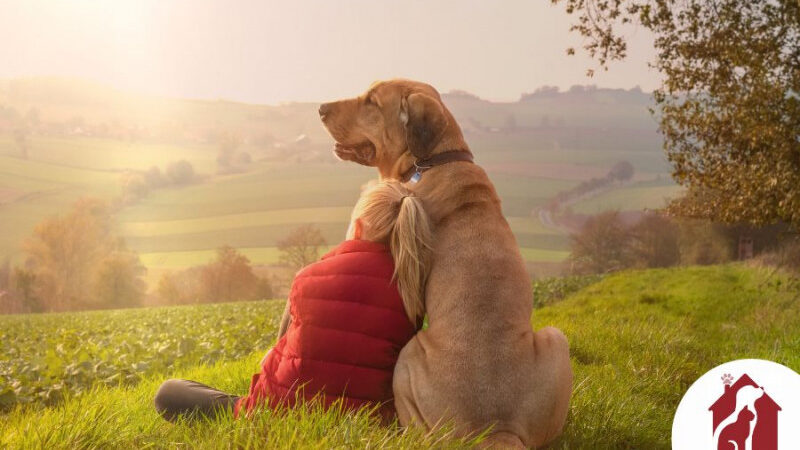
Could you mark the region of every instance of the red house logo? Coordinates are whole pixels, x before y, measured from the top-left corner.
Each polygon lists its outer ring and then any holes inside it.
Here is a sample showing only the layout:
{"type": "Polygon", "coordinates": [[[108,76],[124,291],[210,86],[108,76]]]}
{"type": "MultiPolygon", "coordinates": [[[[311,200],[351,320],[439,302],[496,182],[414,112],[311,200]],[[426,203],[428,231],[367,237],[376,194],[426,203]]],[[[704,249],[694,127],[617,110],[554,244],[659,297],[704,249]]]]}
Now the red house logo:
{"type": "Polygon", "coordinates": [[[763,386],[759,385],[745,373],[735,383],[731,374],[726,374],[721,377],[724,385],[724,390],[721,396],[708,408],[713,414],[713,431],[715,450],[778,450],[778,414],[781,408],[765,391],[763,386]]]}

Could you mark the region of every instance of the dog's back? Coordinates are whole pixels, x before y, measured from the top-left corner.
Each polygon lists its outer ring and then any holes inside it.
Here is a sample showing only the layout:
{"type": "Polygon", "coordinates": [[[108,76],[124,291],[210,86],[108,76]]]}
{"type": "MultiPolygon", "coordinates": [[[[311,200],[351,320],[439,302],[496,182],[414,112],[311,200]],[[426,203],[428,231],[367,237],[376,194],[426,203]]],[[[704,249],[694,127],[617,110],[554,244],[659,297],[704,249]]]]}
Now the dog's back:
{"type": "MultiPolygon", "coordinates": [[[[428,281],[426,300],[429,328],[419,334],[402,352],[395,374],[395,386],[410,387],[412,399],[395,399],[401,420],[424,422],[430,428],[442,420],[452,420],[462,432],[475,432],[492,425],[494,430],[511,432],[528,445],[540,443],[549,430],[537,432],[553,413],[552,408],[541,404],[549,394],[542,392],[542,383],[534,350],[534,335],[530,323],[532,300],[530,281],[514,236],[502,213],[497,195],[485,172],[479,166],[462,164],[440,169],[436,174],[437,182],[428,186],[421,184],[418,190],[436,227],[435,261],[428,281]]],[[[395,389],[396,396],[405,394],[395,389]]]]}

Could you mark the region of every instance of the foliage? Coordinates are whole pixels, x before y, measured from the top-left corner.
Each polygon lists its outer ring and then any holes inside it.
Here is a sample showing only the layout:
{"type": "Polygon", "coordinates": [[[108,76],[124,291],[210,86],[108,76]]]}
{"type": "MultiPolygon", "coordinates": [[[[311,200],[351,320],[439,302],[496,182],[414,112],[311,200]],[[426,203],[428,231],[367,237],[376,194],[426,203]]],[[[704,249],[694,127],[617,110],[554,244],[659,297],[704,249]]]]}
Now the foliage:
{"type": "Polygon", "coordinates": [[[166,178],[171,184],[178,185],[183,185],[191,183],[195,180],[195,173],[193,165],[188,160],[179,160],[168,164],[165,173],[166,178]]]}
{"type": "Polygon", "coordinates": [[[96,303],[107,308],[115,308],[139,306],[144,298],[146,291],[146,285],[142,278],[147,271],[140,261],[137,254],[125,251],[113,251],[100,261],[94,277],[94,289],[93,296],[96,303]]]}
{"type": "Polygon", "coordinates": [[[680,223],[680,235],[681,263],[695,265],[707,265],[729,261],[732,257],[730,244],[721,225],[699,220],[687,220],[680,223]]]}
{"type": "Polygon", "coordinates": [[[688,195],[672,204],[672,211],[688,216],[712,218],[729,222],[745,221],[760,224],[782,221],[800,226],[800,43],[800,4],[797,0],[753,1],[727,0],[551,0],[565,5],[568,13],[577,13],[580,21],[571,28],[588,39],[585,49],[605,67],[608,61],[626,57],[626,43],[619,25],[636,21],[655,34],[656,59],[652,64],[663,76],[662,86],[653,93],[659,108],[660,130],[665,139],[664,146],[673,167],[673,176],[680,183],[689,187],[688,195]]]}
{"type": "Polygon", "coordinates": [[[634,167],[630,162],[626,161],[620,161],[612,167],[606,177],[613,180],[622,181],[627,181],[633,178],[634,172],[634,167]]]}
{"type": "Polygon", "coordinates": [[[48,218],[36,227],[33,234],[23,245],[28,256],[26,264],[32,274],[18,273],[23,290],[33,287],[33,292],[26,292],[25,299],[34,297],[39,300],[36,306],[51,311],[63,311],[81,308],[132,305],[140,302],[144,289],[141,279],[145,271],[136,255],[127,251],[123,241],[116,236],[112,228],[110,212],[104,202],[94,199],[80,199],[66,215],[48,218]]]}
{"type": "Polygon", "coordinates": [[[0,316],[0,400],[0,411],[16,404],[52,404],[60,402],[66,395],[80,396],[87,393],[95,385],[115,386],[136,384],[145,375],[169,373],[177,369],[215,361],[241,358],[258,350],[264,350],[272,343],[284,305],[282,301],[231,303],[199,306],[166,307],[37,315],[0,316]]]}
{"type": "Polygon", "coordinates": [[[165,272],[159,281],[157,290],[162,300],[170,304],[181,304],[203,302],[225,302],[245,300],[259,300],[273,297],[273,289],[268,279],[259,277],[254,273],[248,258],[235,249],[229,246],[224,246],[217,249],[216,259],[207,265],[194,267],[178,272],[165,272]]]}
{"type": "Polygon", "coordinates": [[[631,251],[635,266],[644,268],[667,267],[680,263],[679,228],[672,220],[659,214],[647,214],[635,225],[630,230],[631,239],[630,243],[631,251]]]}
{"type": "Polygon", "coordinates": [[[573,269],[577,273],[606,273],[630,267],[632,259],[629,250],[629,236],[626,227],[619,217],[619,213],[615,211],[609,211],[592,217],[586,221],[580,232],[572,236],[572,251],[570,257],[573,269]]]}
{"type": "Polygon", "coordinates": [[[260,299],[269,298],[273,295],[266,279],[260,280],[253,272],[249,259],[230,246],[225,246],[218,249],[216,260],[202,268],[200,276],[201,296],[205,301],[226,301],[260,299]]]}
{"type": "Polygon", "coordinates": [[[281,253],[280,262],[294,269],[299,269],[319,259],[320,255],[320,250],[327,245],[320,229],[316,225],[309,224],[299,226],[284,238],[279,241],[277,246],[281,253]]]}
{"type": "MultiPolygon", "coordinates": [[[[741,235],[757,236],[774,233],[775,225],[764,230],[747,227],[734,227],[702,220],[687,219],[675,220],[660,213],[646,213],[632,225],[625,224],[617,212],[611,210],[589,218],[581,230],[572,236],[572,252],[570,256],[573,272],[581,274],[606,273],[628,268],[647,268],[670,267],[680,264],[689,265],[704,265],[724,263],[734,258],[733,250],[741,235]]],[[[758,241],[760,245],[757,252],[782,245],[776,237],[766,238],[762,236],[758,241]]]]}
{"type": "Polygon", "coordinates": [[[566,298],[588,286],[595,284],[603,279],[602,275],[592,274],[594,275],[576,275],[561,277],[549,277],[536,280],[533,283],[533,296],[534,308],[539,308],[551,305],[566,298]]]}
{"type": "Polygon", "coordinates": [[[199,303],[201,299],[200,274],[202,270],[202,266],[198,266],[178,271],[170,271],[163,273],[158,283],[156,290],[159,297],[164,303],[174,305],[199,303]]]}
{"type": "Polygon", "coordinates": [[[125,172],[120,180],[122,191],[122,202],[126,204],[131,204],[136,202],[147,196],[150,190],[150,188],[147,175],[133,172],[125,172]]]}

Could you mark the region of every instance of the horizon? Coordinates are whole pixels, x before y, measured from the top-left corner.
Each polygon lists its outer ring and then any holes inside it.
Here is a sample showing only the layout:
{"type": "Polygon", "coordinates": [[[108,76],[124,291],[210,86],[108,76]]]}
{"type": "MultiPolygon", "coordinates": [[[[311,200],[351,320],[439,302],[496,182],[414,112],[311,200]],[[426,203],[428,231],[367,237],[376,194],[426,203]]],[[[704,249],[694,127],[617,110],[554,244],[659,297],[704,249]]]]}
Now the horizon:
{"type": "MultiPolygon", "coordinates": [[[[66,82],[83,83],[93,86],[114,91],[119,94],[170,100],[221,102],[267,106],[277,106],[296,104],[312,104],[324,102],[329,100],[324,99],[303,101],[289,100],[273,103],[265,103],[246,101],[222,97],[187,97],[164,94],[150,93],[134,89],[120,88],[107,83],[86,78],[63,76],[43,76],[18,77],[10,78],[0,78],[0,84],[5,83],[37,81],[46,82],[66,82]]],[[[543,85],[521,92],[515,99],[505,100],[497,100],[485,98],[473,92],[457,88],[445,91],[440,90],[440,95],[465,95],[474,97],[481,101],[485,101],[495,104],[513,104],[522,101],[523,97],[534,94],[540,89],[547,88],[557,88],[557,94],[567,94],[572,88],[579,87],[587,89],[630,92],[638,89],[643,95],[651,95],[653,91],[644,89],[639,85],[627,87],[618,87],[602,86],[591,83],[570,85],[565,90],[559,86],[543,85]]],[[[360,95],[359,91],[352,96],[360,95]]]]}
{"type": "Polygon", "coordinates": [[[0,41],[0,58],[14,62],[0,67],[0,79],[42,77],[75,78],[101,83],[122,91],[162,97],[196,99],[225,99],[244,103],[267,104],[318,102],[354,96],[364,91],[372,81],[390,78],[407,78],[427,82],[442,92],[461,90],[493,102],[513,102],[540,86],[557,86],[563,91],[574,85],[595,85],[611,89],[629,89],[637,85],[649,93],[659,84],[659,76],[646,65],[653,59],[652,36],[644,29],[628,28],[629,50],[626,61],[612,63],[606,73],[580,49],[582,39],[568,28],[575,21],[560,8],[544,2],[514,0],[500,5],[448,0],[431,4],[416,0],[399,4],[358,0],[345,7],[315,0],[296,2],[242,2],[233,8],[218,0],[204,3],[202,9],[184,0],[163,4],[154,1],[116,2],[113,9],[88,1],[59,3],[36,0],[4,2],[0,7],[0,26],[7,38],[0,41]],[[575,56],[567,56],[567,47],[577,47],[575,56]],[[586,69],[596,69],[594,77],[586,77],[586,69]],[[385,17],[394,17],[388,30],[385,17]]]}

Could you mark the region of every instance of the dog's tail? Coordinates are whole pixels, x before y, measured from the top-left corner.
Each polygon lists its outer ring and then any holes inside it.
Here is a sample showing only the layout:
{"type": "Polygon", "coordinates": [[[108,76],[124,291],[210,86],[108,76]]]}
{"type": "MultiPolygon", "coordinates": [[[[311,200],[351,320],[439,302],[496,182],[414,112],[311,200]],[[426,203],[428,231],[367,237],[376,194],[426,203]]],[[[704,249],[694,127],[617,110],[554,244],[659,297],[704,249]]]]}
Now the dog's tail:
{"type": "Polygon", "coordinates": [[[479,448],[484,449],[498,450],[513,449],[524,449],[526,448],[520,438],[516,435],[509,432],[499,431],[489,435],[488,437],[479,444],[479,448]]]}

